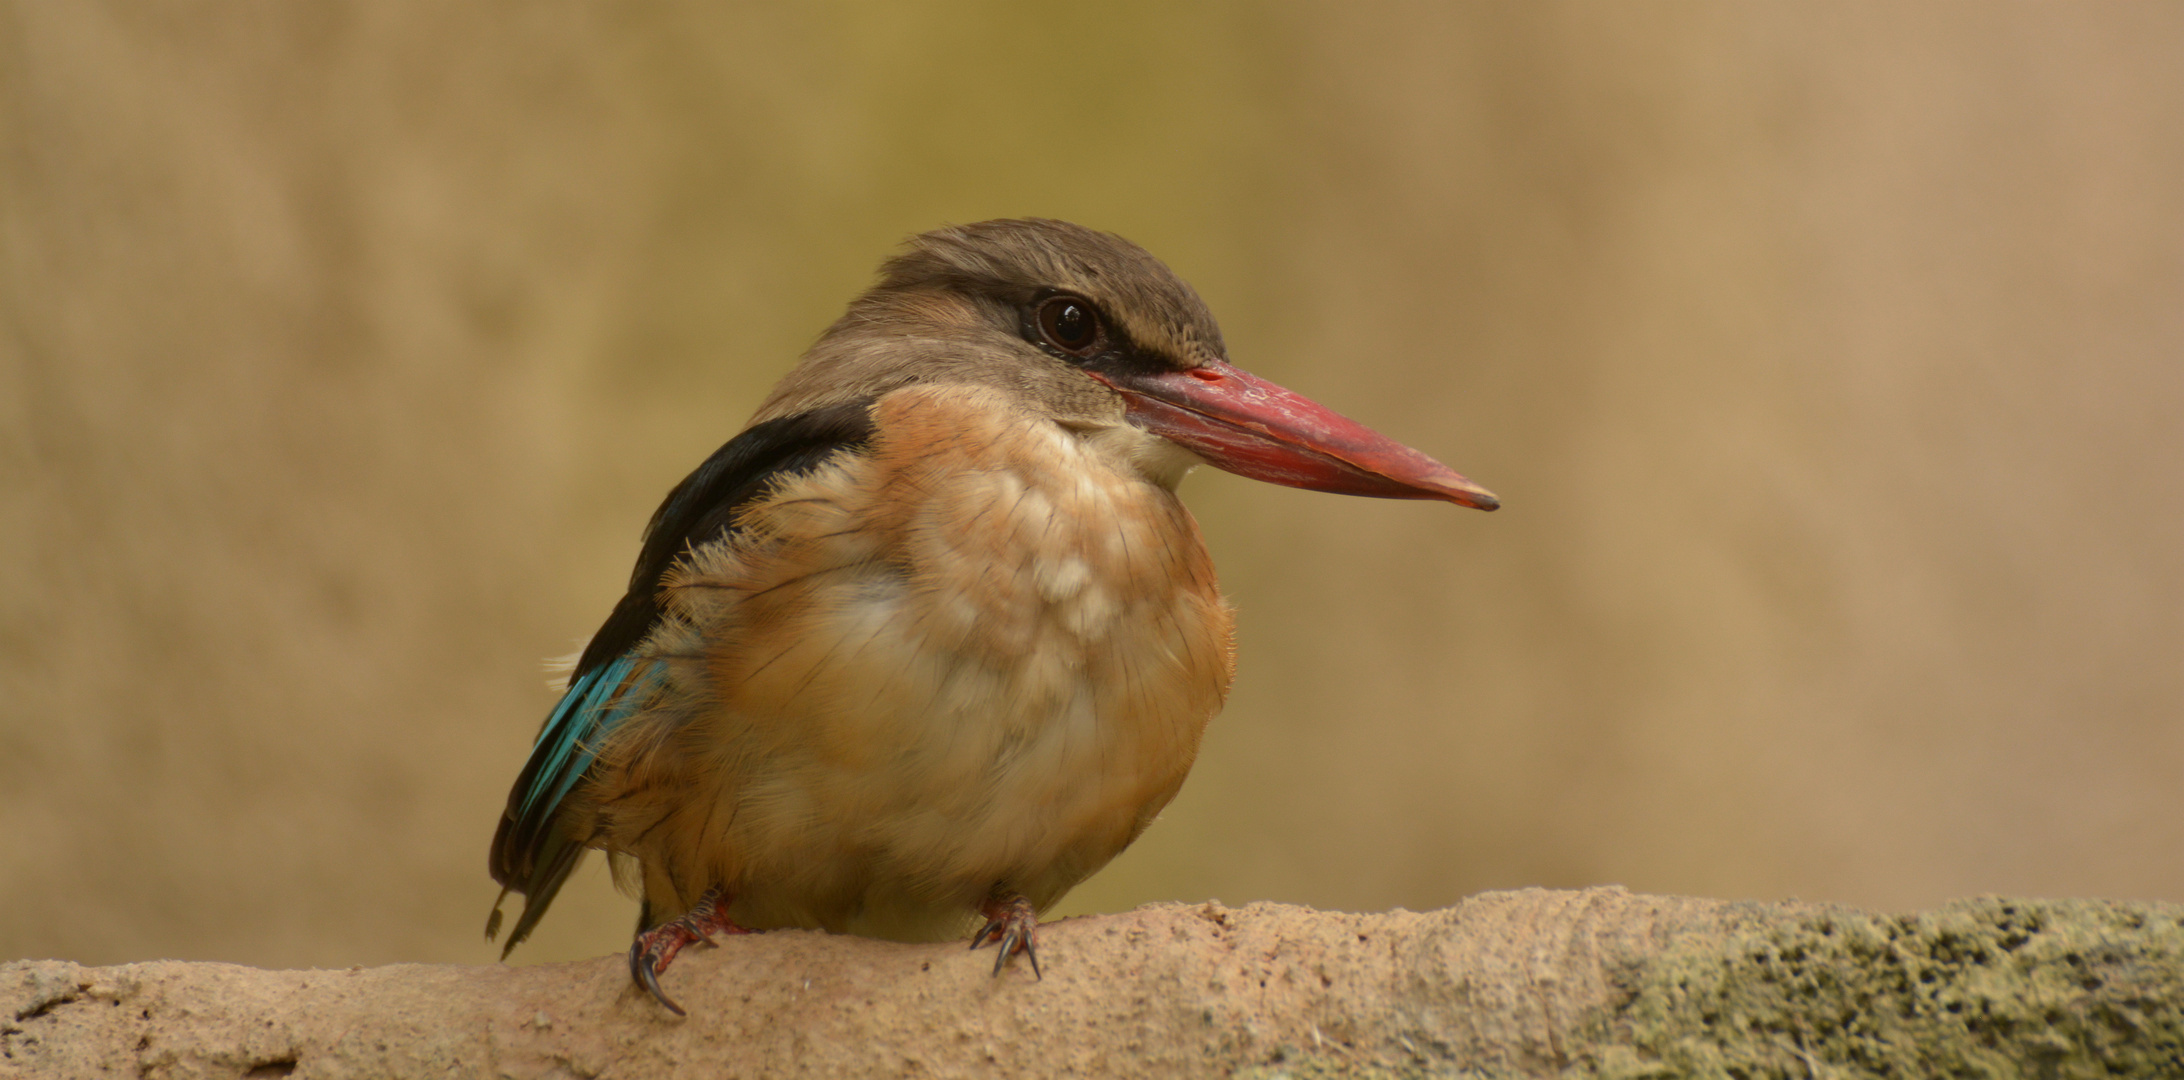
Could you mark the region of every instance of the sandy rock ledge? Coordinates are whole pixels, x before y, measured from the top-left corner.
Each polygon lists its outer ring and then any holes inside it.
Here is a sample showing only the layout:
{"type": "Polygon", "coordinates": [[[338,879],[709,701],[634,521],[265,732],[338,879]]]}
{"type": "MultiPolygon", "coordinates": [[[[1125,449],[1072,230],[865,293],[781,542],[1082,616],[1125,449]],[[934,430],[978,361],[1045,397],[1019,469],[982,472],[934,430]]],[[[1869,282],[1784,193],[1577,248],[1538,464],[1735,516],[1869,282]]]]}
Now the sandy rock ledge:
{"type": "Polygon", "coordinates": [[[960,946],[911,946],[793,931],[757,935],[685,954],[665,980],[691,1014],[678,1019],[631,989],[622,957],[522,968],[408,965],[339,971],[269,971],[209,963],[154,962],[93,969],[55,960],[0,964],[0,1076],[318,1077],[1413,1076],[1533,1077],[2184,1076],[2184,906],[2143,903],[1977,899],[1903,917],[1808,905],[1732,903],[1597,890],[1492,892],[1433,913],[1342,914],[1269,904],[1146,907],[1124,915],[1066,920],[1042,931],[1043,981],[1020,962],[999,978],[960,946]]]}

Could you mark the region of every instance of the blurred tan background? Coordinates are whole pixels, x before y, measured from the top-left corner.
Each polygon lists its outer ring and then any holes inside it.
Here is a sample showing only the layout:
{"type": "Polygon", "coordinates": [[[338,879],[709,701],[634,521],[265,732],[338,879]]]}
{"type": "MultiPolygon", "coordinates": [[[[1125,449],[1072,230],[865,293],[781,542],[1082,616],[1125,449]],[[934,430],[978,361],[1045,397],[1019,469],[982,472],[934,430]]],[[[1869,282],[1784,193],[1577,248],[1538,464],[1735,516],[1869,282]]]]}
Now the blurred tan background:
{"type": "MultiPolygon", "coordinates": [[[[487,960],[485,846],[549,698],[540,659],[572,650],[612,605],[658,497],[725,438],[901,237],[943,222],[1040,213],[1122,232],[1164,257],[1208,296],[1240,362],[1437,455],[1505,496],[1502,514],[1304,494],[1205,471],[1185,483],[1241,616],[1241,676],[1188,787],[1144,841],[1066,902],[1073,913],[1166,899],[1427,908],[1488,888],[1582,885],[1905,908],[1981,892],[2184,899],[2184,6],[2171,3],[1127,4],[1036,12],[1022,4],[371,4],[7,4],[0,30],[0,954],[110,962],[175,956],[284,966],[487,960]]],[[[620,950],[634,914],[593,866],[519,960],[620,950]]]]}

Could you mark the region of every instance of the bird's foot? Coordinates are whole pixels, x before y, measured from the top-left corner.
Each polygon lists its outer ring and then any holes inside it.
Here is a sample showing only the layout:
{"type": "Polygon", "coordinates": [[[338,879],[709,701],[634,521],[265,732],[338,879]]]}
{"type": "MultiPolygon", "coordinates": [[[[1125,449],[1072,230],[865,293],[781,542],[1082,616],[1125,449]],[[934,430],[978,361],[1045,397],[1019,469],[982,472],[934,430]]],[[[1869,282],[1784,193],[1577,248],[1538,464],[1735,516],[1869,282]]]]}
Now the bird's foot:
{"type": "Polygon", "coordinates": [[[999,944],[999,951],[993,973],[998,976],[1012,956],[1021,953],[1029,959],[1036,978],[1043,978],[1035,952],[1037,921],[1037,913],[1028,898],[1020,894],[990,897],[981,905],[980,912],[988,920],[974,936],[970,946],[974,950],[991,941],[999,944]]]}
{"type": "Polygon", "coordinates": [[[675,1015],[685,1015],[685,1010],[663,992],[658,979],[683,948],[698,942],[715,945],[713,934],[743,934],[751,931],[733,922],[727,914],[729,901],[720,888],[714,887],[707,890],[696,905],[680,917],[638,934],[630,950],[629,961],[633,979],[675,1015]]]}

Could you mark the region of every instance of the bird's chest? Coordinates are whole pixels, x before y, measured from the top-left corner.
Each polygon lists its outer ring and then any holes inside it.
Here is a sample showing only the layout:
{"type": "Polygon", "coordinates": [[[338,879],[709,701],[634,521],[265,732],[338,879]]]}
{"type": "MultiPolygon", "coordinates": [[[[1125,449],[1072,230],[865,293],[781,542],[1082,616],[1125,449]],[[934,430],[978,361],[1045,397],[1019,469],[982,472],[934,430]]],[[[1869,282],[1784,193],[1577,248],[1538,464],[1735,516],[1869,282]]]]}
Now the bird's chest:
{"type": "Polygon", "coordinates": [[[928,876],[987,882],[1055,869],[1063,889],[1126,845],[1177,789],[1229,684],[1231,622],[1194,523],[1172,493],[1096,456],[1053,427],[984,431],[963,424],[938,437],[879,441],[870,454],[785,486],[751,517],[753,541],[710,576],[743,580],[707,641],[718,744],[736,748],[722,777],[747,851],[840,852],[865,866],[898,862],[928,876]]]}
{"type": "Polygon", "coordinates": [[[1012,769],[1072,765],[1079,756],[1132,752],[1160,758],[1195,749],[1198,729],[1219,705],[1229,674],[1229,621],[1195,525],[1171,493],[1100,460],[1057,431],[1008,431],[979,445],[927,444],[922,454],[879,451],[846,478],[814,477],[812,488],[838,487],[829,503],[799,502],[790,490],[777,501],[782,516],[810,515],[805,541],[790,542],[777,601],[753,603],[744,620],[776,646],[723,656],[742,695],[787,706],[813,755],[846,768],[876,768],[892,762],[929,770],[933,783],[994,782],[1012,769]]]}

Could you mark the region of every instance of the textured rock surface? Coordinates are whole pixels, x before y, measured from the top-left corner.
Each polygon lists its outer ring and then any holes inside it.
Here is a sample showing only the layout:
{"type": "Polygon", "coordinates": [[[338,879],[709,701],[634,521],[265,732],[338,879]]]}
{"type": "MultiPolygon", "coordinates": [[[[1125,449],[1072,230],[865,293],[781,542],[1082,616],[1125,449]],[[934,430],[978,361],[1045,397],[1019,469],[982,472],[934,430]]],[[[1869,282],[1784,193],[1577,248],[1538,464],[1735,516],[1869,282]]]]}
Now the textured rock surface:
{"type": "Polygon", "coordinates": [[[44,960],[0,965],[0,1073],[27,1076],[281,1077],[482,1076],[1414,1076],[2184,1076],[2184,907],[2087,901],[1966,901],[1927,914],[1887,917],[1799,904],[1739,904],[1598,890],[1495,892],[1431,913],[1339,914],[1282,906],[1161,906],[1049,925],[1042,939],[1043,981],[1019,963],[998,979],[959,947],[903,945],[796,932],[756,935],[685,955],[666,980],[691,1015],[679,1020],[631,990],[621,957],[534,967],[399,966],[341,971],[267,971],[217,964],[161,962],[94,968],[44,960]]]}

